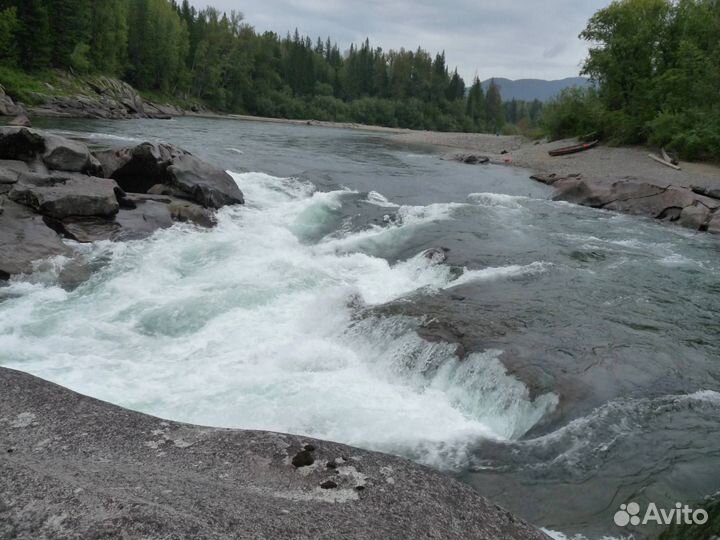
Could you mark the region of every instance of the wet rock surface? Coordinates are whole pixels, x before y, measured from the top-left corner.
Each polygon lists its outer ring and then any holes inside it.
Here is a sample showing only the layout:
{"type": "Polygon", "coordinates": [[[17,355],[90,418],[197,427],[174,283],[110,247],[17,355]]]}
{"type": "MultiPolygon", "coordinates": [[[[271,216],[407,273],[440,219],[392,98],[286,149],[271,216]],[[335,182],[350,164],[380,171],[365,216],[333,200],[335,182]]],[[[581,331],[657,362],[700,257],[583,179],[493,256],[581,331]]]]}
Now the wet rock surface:
{"type": "Polygon", "coordinates": [[[251,538],[407,538],[529,540],[547,537],[454,479],[399,458],[333,443],[277,433],[209,428],[171,422],[127,410],[83,396],[21,372],[0,368],[0,482],[0,536],[10,538],[251,538]],[[317,458],[313,464],[299,468],[291,462],[297,451],[312,453],[317,458]],[[323,464],[332,461],[336,468],[330,469],[323,464]]]}
{"type": "Polygon", "coordinates": [[[669,185],[662,186],[629,178],[616,181],[596,180],[585,178],[581,176],[565,176],[561,177],[552,174],[531,176],[534,180],[551,185],[557,189],[554,199],[596,208],[611,210],[634,215],[644,216],[677,223],[694,230],[716,232],[710,225],[720,205],[720,200],[714,198],[712,190],[669,185]]]}
{"type": "Polygon", "coordinates": [[[136,146],[101,152],[97,154],[106,177],[114,179],[125,191],[141,193],[167,193],[190,200],[208,208],[220,208],[227,205],[244,203],[243,195],[231,177],[224,171],[201,161],[188,152],[174,146],[166,144],[144,143],[136,146]]]}
{"type": "MultiPolygon", "coordinates": [[[[92,153],[85,144],[49,133],[23,127],[2,127],[0,131],[0,226],[0,279],[7,281],[12,275],[31,272],[38,261],[58,255],[72,257],[72,250],[63,242],[63,238],[79,242],[136,240],[146,237],[177,222],[193,224],[206,229],[216,224],[214,211],[222,206],[244,202],[242,193],[229,175],[181,149],[170,145],[146,143],[130,148],[92,153]]],[[[73,271],[73,276],[88,276],[88,272],[73,271]]]]}

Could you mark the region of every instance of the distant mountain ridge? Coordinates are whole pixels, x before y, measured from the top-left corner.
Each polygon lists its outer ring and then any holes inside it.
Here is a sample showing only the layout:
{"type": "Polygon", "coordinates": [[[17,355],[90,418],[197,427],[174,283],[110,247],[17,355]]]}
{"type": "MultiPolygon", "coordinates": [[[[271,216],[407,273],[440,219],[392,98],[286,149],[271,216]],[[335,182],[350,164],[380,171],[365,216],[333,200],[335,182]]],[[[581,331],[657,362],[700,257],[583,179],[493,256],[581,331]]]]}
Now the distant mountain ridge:
{"type": "MultiPolygon", "coordinates": [[[[590,79],[583,77],[571,77],[559,80],[526,79],[512,80],[504,78],[494,78],[495,82],[500,88],[503,101],[508,101],[514,99],[529,101],[537,99],[541,101],[547,101],[558,95],[563,89],[571,87],[585,87],[591,85],[590,79]]],[[[487,90],[492,78],[482,82],[483,89],[487,90]]]]}

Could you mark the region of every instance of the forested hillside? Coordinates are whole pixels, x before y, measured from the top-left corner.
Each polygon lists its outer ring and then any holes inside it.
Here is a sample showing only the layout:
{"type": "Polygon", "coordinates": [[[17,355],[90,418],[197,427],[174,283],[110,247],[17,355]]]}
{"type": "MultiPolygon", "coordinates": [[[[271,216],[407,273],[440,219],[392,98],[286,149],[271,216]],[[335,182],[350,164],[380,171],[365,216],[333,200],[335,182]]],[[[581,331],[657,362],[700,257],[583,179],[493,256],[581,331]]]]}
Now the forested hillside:
{"type": "Polygon", "coordinates": [[[545,109],[544,120],[550,133],[556,137],[593,132],[616,143],[648,143],[669,148],[688,158],[720,159],[720,0],[621,0],[594,14],[581,36],[592,44],[582,72],[598,82],[598,89],[568,90],[556,102],[545,109]]]}
{"type": "MultiPolygon", "coordinates": [[[[505,122],[505,109],[498,89],[494,84],[485,92],[476,79],[467,93],[465,81],[448,67],[444,52],[433,56],[423,49],[388,51],[372,46],[368,41],[342,52],[329,38],[312,40],[297,33],[280,36],[270,32],[259,34],[235,12],[226,14],[210,8],[197,12],[186,0],[180,4],[166,0],[0,0],[0,62],[9,74],[14,69],[36,74],[53,67],[78,73],[102,73],[122,78],[140,90],[187,99],[197,99],[217,110],[266,116],[359,122],[422,129],[481,131],[499,131],[505,122]]],[[[537,111],[530,119],[530,108],[516,105],[512,111],[529,125],[537,120],[537,111]]]]}

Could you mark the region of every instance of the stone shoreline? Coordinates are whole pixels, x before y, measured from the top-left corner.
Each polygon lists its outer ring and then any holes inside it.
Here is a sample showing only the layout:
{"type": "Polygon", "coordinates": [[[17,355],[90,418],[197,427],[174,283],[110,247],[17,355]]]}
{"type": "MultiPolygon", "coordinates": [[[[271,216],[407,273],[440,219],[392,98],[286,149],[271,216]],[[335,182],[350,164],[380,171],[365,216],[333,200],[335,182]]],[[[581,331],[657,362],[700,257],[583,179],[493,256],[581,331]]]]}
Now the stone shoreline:
{"type": "Polygon", "coordinates": [[[0,368],[0,501],[0,537],[23,539],[96,538],[313,539],[426,538],[430,539],[547,540],[545,535],[455,479],[404,459],[301,436],[267,432],[208,428],[163,420],[92,399],[18,371],[0,368]]]}
{"type": "MultiPolygon", "coordinates": [[[[83,143],[45,132],[22,127],[2,127],[0,131],[0,280],[8,280],[12,275],[32,273],[44,261],[57,256],[72,258],[73,253],[62,239],[84,242],[103,240],[121,241],[144,238],[159,229],[170,227],[176,222],[189,222],[202,227],[212,227],[215,223],[214,211],[228,205],[244,203],[243,195],[234,180],[225,172],[172,145],[145,143],[132,147],[91,152],[83,143]]],[[[74,261],[60,277],[61,284],[69,286],[78,284],[86,274],[81,261],[74,261]]]]}
{"type": "Polygon", "coordinates": [[[480,134],[423,132],[409,132],[389,136],[390,140],[400,144],[413,144],[429,146],[444,154],[450,159],[466,162],[478,162],[478,157],[488,157],[490,163],[525,168],[532,174],[531,178],[556,188],[555,199],[592,207],[610,210],[672,222],[697,231],[720,232],[720,166],[707,163],[681,163],[681,171],[668,168],[648,158],[648,148],[599,146],[584,152],[554,158],[548,155],[549,150],[578,143],[574,140],[534,143],[520,137],[496,136],[480,134]]]}

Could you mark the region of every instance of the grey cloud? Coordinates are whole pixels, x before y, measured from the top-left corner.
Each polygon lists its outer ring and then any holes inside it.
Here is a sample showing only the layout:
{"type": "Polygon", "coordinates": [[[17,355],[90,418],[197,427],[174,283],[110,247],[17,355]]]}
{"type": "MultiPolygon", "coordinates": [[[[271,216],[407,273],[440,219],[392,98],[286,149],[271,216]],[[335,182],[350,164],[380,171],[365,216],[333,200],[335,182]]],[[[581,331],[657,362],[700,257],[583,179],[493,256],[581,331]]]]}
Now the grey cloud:
{"type": "Polygon", "coordinates": [[[523,78],[533,77],[550,79],[575,76],[587,52],[587,47],[578,37],[590,16],[607,4],[609,0],[551,0],[543,2],[532,0],[448,0],[441,2],[430,0],[399,0],[395,1],[373,0],[244,0],[208,0],[194,2],[197,8],[209,3],[222,10],[237,10],[243,12],[247,22],[260,31],[270,30],[282,35],[297,28],[301,33],[325,38],[329,36],[343,49],[368,37],[373,45],[389,49],[416,49],[419,45],[433,53],[444,50],[450,68],[456,66],[467,82],[476,74],[482,78],[494,77],[523,78]]]}

